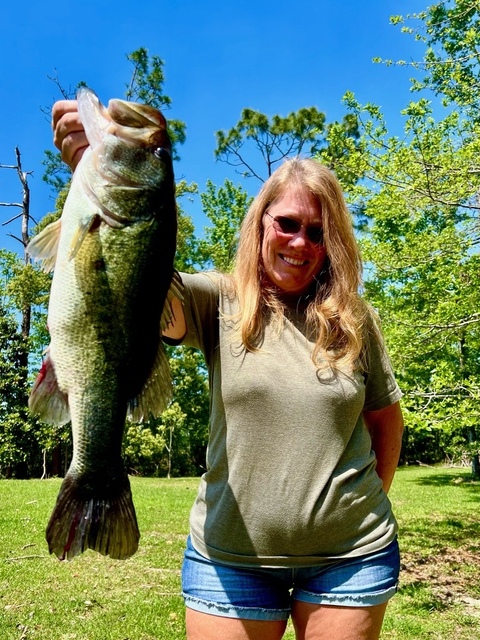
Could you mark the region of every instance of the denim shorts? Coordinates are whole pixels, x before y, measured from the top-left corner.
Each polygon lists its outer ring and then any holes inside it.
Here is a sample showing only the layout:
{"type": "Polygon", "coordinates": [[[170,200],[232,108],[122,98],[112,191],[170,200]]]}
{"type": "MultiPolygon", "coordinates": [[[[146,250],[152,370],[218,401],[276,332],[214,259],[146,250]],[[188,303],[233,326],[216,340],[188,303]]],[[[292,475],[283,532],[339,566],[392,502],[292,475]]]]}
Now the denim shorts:
{"type": "Polygon", "coordinates": [[[186,606],[197,611],[225,617],[258,620],[286,620],[290,614],[292,600],[315,604],[355,607],[367,607],[386,603],[395,593],[397,589],[400,565],[399,547],[396,539],[381,551],[363,556],[339,561],[325,566],[300,568],[252,568],[229,565],[212,561],[199,554],[193,547],[189,538],[187,542],[182,572],[182,587],[186,606]]]}

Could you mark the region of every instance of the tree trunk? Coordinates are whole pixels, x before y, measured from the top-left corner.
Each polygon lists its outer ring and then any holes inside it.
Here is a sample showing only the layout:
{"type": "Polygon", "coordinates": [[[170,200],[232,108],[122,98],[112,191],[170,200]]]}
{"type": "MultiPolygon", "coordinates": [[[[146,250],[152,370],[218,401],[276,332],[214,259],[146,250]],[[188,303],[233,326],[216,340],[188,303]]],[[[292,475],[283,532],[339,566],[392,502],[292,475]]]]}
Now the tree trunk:
{"type": "MultiPolygon", "coordinates": [[[[477,452],[472,454],[471,464],[472,474],[475,479],[480,479],[480,455],[477,449],[477,452]]],[[[470,427],[468,433],[468,437],[470,444],[474,444],[477,440],[476,435],[476,430],[474,427],[470,427]]]]}

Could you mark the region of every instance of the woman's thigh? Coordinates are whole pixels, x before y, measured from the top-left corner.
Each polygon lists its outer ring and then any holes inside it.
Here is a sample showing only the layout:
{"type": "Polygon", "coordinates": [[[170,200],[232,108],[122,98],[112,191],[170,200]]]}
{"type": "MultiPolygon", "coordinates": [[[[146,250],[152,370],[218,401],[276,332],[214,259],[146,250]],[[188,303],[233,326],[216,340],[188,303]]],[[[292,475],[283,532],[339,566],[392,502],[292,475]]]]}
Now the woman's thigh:
{"type": "Polygon", "coordinates": [[[299,601],[294,601],[292,609],[292,618],[297,640],[378,640],[380,634],[387,603],[369,607],[351,607],[326,605],[317,605],[299,601]]]}
{"type": "Polygon", "coordinates": [[[341,562],[320,571],[313,569],[299,570],[293,594],[292,619],[296,632],[297,640],[378,640],[388,602],[397,589],[400,564],[400,559],[397,540],[379,552],[341,562]]]}
{"type": "Polygon", "coordinates": [[[186,624],[187,640],[280,640],[283,636],[287,624],[287,620],[268,621],[222,617],[208,614],[193,610],[187,607],[186,612],[186,624]]]}

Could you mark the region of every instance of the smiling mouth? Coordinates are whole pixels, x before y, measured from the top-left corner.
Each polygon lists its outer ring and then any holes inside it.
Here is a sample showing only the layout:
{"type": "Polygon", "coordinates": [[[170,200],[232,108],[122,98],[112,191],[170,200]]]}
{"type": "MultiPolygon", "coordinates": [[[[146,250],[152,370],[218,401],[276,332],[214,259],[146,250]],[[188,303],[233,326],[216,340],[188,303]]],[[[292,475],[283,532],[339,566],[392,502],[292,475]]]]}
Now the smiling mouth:
{"type": "Polygon", "coordinates": [[[290,265],[295,266],[303,266],[307,264],[309,262],[306,260],[299,260],[280,254],[280,256],[284,262],[285,262],[290,265]]]}

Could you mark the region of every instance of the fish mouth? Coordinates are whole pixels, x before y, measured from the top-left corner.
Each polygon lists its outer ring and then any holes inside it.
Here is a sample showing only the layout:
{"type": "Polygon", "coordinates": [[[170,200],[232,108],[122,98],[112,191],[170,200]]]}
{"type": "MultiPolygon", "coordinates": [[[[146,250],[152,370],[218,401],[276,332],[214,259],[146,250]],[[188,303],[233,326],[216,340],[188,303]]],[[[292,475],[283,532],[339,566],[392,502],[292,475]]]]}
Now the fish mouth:
{"type": "Polygon", "coordinates": [[[166,119],[158,110],[151,106],[118,99],[111,99],[106,108],[101,102],[96,94],[87,87],[81,87],[77,93],[78,106],[80,117],[84,126],[90,146],[94,148],[101,144],[106,134],[111,134],[134,146],[156,148],[164,148],[171,152],[171,143],[168,135],[166,119]],[[91,117],[92,111],[97,117],[91,117]]]}
{"type": "Polygon", "coordinates": [[[134,128],[155,127],[166,128],[166,121],[163,115],[156,109],[148,105],[137,103],[133,103],[118,99],[111,99],[108,104],[108,113],[113,121],[120,125],[134,128]]]}
{"type": "Polygon", "coordinates": [[[138,145],[146,147],[154,147],[165,148],[171,151],[171,145],[167,130],[167,122],[163,115],[156,109],[148,105],[137,103],[133,103],[118,99],[109,100],[107,112],[112,124],[108,127],[107,131],[115,136],[138,145]]]}
{"type": "Polygon", "coordinates": [[[279,257],[286,263],[291,266],[298,267],[307,265],[310,262],[307,260],[301,260],[290,257],[283,254],[279,254],[279,257]]]}

